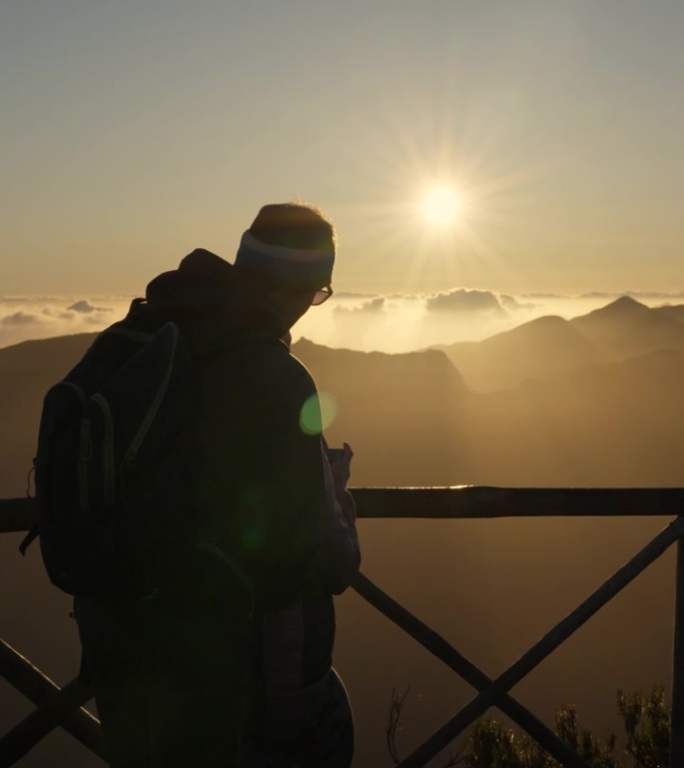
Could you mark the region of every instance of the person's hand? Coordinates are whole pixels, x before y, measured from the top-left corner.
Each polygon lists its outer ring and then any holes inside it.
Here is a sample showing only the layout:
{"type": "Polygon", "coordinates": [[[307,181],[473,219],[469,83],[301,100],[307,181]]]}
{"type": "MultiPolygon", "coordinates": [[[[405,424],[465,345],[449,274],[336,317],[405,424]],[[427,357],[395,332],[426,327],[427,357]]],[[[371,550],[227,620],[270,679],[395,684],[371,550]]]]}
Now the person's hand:
{"type": "Polygon", "coordinates": [[[354,455],[350,445],[345,441],[343,444],[344,453],[338,458],[330,462],[331,471],[333,476],[334,486],[338,488],[345,488],[350,478],[350,467],[351,461],[354,455]]]}

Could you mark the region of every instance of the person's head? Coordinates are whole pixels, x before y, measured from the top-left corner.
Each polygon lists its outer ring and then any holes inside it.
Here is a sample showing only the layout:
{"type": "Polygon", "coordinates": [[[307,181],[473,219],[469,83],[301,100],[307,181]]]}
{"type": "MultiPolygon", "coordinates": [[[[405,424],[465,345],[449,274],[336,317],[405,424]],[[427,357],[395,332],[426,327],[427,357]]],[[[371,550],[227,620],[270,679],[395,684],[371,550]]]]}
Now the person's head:
{"type": "Polygon", "coordinates": [[[282,203],[263,206],[248,230],[243,234],[235,261],[235,266],[250,275],[277,308],[287,327],[291,327],[310,307],[321,303],[332,294],[331,282],[336,246],[336,233],[333,225],[316,207],[300,203],[282,203]]]}

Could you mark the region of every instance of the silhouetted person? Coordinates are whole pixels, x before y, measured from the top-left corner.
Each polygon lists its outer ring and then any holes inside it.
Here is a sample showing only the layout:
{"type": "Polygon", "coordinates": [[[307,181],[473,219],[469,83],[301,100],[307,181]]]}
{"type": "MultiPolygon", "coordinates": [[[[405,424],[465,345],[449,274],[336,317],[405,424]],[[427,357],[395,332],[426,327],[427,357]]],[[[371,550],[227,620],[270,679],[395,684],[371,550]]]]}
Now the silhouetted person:
{"type": "Polygon", "coordinates": [[[308,309],[329,297],[336,241],[333,225],[315,208],[297,203],[264,206],[241,240],[234,266],[202,248],[188,254],[177,269],[157,276],[119,326],[127,330],[148,332],[173,319],[197,356],[196,414],[180,484],[188,541],[171,578],[152,598],[146,600],[75,598],[75,608],[84,654],[84,671],[94,688],[112,765],[116,768],[266,766],[290,761],[305,768],[347,768],[353,755],[353,720],[345,689],[331,666],[335,623],[332,596],[345,590],[357,572],[360,559],[353,500],[346,489],[352,452],[346,443],[342,457],[329,464],[314,383],[306,368],[289,352],[289,329],[308,309]]]}

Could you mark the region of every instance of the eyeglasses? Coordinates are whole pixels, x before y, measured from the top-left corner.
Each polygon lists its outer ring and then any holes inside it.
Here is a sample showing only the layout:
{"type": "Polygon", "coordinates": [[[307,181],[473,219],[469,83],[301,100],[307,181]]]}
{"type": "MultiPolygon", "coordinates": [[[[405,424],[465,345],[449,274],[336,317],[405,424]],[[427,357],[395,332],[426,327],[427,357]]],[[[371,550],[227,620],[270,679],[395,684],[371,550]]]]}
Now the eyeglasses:
{"type": "Polygon", "coordinates": [[[330,298],[333,294],[333,290],[331,286],[327,286],[318,290],[317,290],[311,303],[312,306],[317,306],[322,304],[330,298]]]}

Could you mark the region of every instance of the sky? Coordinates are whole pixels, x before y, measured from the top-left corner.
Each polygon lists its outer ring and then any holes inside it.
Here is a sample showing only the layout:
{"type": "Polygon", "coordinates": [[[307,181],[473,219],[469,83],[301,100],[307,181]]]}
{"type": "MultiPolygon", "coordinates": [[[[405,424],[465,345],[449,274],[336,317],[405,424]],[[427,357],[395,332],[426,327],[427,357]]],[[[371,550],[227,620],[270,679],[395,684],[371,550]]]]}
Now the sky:
{"type": "MultiPolygon", "coordinates": [[[[176,266],[184,254],[200,245],[232,260],[239,238],[263,203],[299,199],[319,205],[335,222],[340,239],[334,284],[337,293],[426,295],[457,290],[478,290],[513,295],[635,291],[683,292],[684,154],[681,149],[684,2],[652,0],[258,0],[248,2],[157,0],[4,0],[0,5],[0,170],[0,297],[25,301],[29,297],[71,297],[42,307],[55,312],[82,300],[98,307],[98,298],[139,295],[153,275],[176,266]],[[421,209],[425,194],[436,185],[446,185],[458,194],[460,213],[450,222],[434,223],[421,209]]],[[[2,307],[5,319],[21,310],[2,307]]]]}

